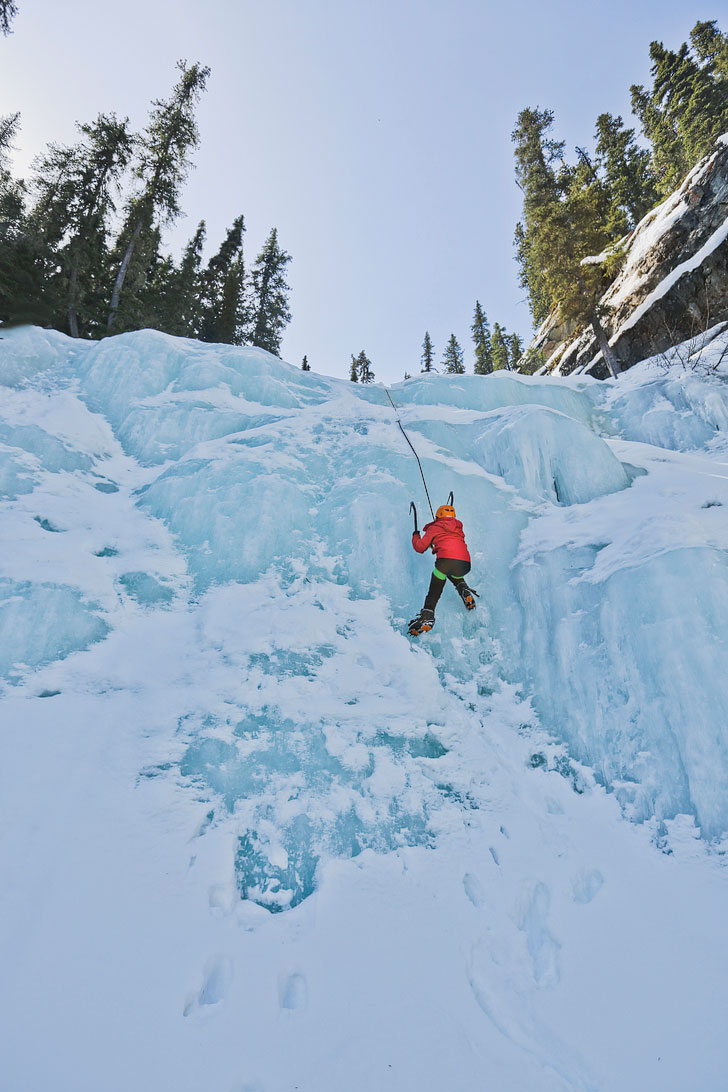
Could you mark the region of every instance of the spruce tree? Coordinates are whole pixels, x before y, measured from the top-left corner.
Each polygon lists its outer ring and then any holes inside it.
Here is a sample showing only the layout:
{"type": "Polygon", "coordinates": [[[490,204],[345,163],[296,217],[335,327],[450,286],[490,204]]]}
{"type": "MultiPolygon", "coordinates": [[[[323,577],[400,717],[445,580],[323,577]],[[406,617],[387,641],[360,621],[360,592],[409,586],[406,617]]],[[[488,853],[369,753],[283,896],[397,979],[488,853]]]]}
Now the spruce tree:
{"type": "Polygon", "coordinates": [[[690,38],[693,49],[701,64],[710,66],[710,71],[716,75],[728,79],[728,36],[720,31],[715,20],[707,22],[697,22],[690,34],[690,38]]]}
{"type": "Polygon", "coordinates": [[[632,85],[631,90],[632,111],[639,120],[643,131],[652,148],[652,169],[659,192],[663,195],[671,192],[688,171],[688,162],[684,148],[675,129],[668,120],[665,114],[655,103],[652,96],[640,85],[632,85]]]}
{"type": "Polygon", "coordinates": [[[158,225],[172,222],[180,214],[179,193],[190,169],[190,155],[200,142],[194,115],[194,108],[206,85],[210,69],[197,64],[189,66],[181,60],[177,66],[181,75],[168,101],[158,100],[154,102],[150,122],[141,141],[139,160],[134,172],[141,185],[141,191],[129,202],[125,226],[117,247],[117,271],[113,287],[106,331],[110,333],[117,321],[122,295],[132,261],[136,256],[142,275],[135,280],[143,282],[143,272],[155,251],[154,234],[158,225]]]}
{"type": "Polygon", "coordinates": [[[179,267],[173,268],[170,274],[164,310],[157,315],[155,326],[165,332],[178,336],[193,338],[201,338],[204,312],[202,256],[206,235],[206,225],[204,220],[199,223],[194,235],[185,246],[179,267]]]}
{"type": "Polygon", "coordinates": [[[7,165],[8,155],[14,139],[17,134],[19,128],[20,114],[17,112],[11,115],[0,116],[0,169],[6,169],[7,165]]]}
{"type": "Polygon", "coordinates": [[[110,217],[115,210],[115,198],[122,175],[131,157],[133,139],[128,130],[128,119],[120,121],[113,115],[100,115],[93,123],[78,126],[85,140],[76,148],[70,178],[74,198],[66,206],[69,242],[61,249],[59,256],[65,288],[65,316],[68,332],[74,337],[80,337],[80,322],[87,335],[97,332],[102,321],[100,310],[104,287],[102,279],[106,259],[110,217]]]}
{"type": "Polygon", "coordinates": [[[475,374],[483,375],[491,373],[493,368],[491,341],[491,336],[487,317],[481,307],[480,302],[476,301],[473,323],[471,328],[475,350],[475,361],[474,370],[475,374]]]}
{"type": "Polygon", "coordinates": [[[26,213],[27,190],[24,184],[13,179],[9,166],[8,154],[19,125],[19,113],[0,119],[0,318],[1,322],[33,320],[35,316],[26,314],[27,301],[36,291],[37,281],[34,265],[34,250],[29,244],[26,213]]]}
{"type": "Polygon", "coordinates": [[[508,335],[505,338],[508,350],[509,369],[513,371],[518,370],[520,362],[523,356],[523,344],[521,338],[515,333],[508,335]]]}
{"type": "Polygon", "coordinates": [[[244,285],[245,281],[243,255],[244,217],[239,216],[228,231],[226,237],[217,253],[209,261],[207,267],[200,280],[202,301],[201,308],[200,339],[204,341],[228,344],[243,344],[246,316],[244,297],[244,285]]]}
{"type": "MultiPolygon", "coordinates": [[[[582,325],[590,324],[611,374],[616,376],[620,368],[601,323],[598,301],[610,281],[602,262],[594,261],[583,264],[584,259],[603,253],[610,240],[606,228],[609,206],[607,189],[589,162],[583,159],[573,168],[563,162],[563,144],[551,140],[547,135],[552,122],[550,111],[523,111],[514,134],[516,145],[516,176],[524,195],[524,226],[521,230],[520,248],[526,262],[522,269],[528,287],[535,319],[539,321],[557,304],[561,318],[582,325]],[[558,172],[555,167],[557,155],[561,162],[558,172]]],[[[494,368],[496,366],[495,331],[493,341],[494,368]]]]}
{"type": "Polygon", "coordinates": [[[286,267],[292,257],[279,247],[276,228],[270,232],[267,240],[252,269],[253,309],[250,340],[252,344],[274,354],[279,355],[283,331],[291,318],[288,302],[289,287],[285,279],[286,267]]]}
{"type": "Polygon", "coordinates": [[[430,373],[437,370],[434,366],[434,348],[428,331],[426,331],[423,345],[423,349],[421,359],[421,373],[430,373]]]}
{"type": "Polygon", "coordinates": [[[463,353],[462,349],[455,335],[451,334],[446,346],[442,362],[445,374],[464,374],[465,372],[463,353]]]}
{"type": "Polygon", "coordinates": [[[310,366],[308,362],[307,355],[304,355],[301,366],[301,370],[305,371],[309,371],[311,370],[310,366]]]}
{"type": "Polygon", "coordinates": [[[493,326],[492,341],[492,352],[493,370],[508,370],[510,363],[508,349],[506,342],[506,333],[504,329],[499,323],[495,322],[493,326]]]}
{"type": "Polygon", "coordinates": [[[650,47],[652,90],[648,92],[640,84],[632,87],[633,110],[640,120],[645,133],[652,146],[654,169],[662,193],[669,193],[695,164],[710,148],[715,139],[728,128],[728,42],[713,23],[697,23],[691,35],[691,44],[683,43],[676,52],[668,49],[660,42],[652,42],[650,47]]]}
{"type": "Polygon", "coordinates": [[[552,305],[542,268],[534,255],[534,237],[538,226],[559,198],[559,187],[554,164],[563,161],[564,143],[553,140],[548,134],[553,122],[553,111],[527,108],[520,112],[513,134],[516,181],[523,193],[523,221],[517,225],[515,234],[516,256],[520,269],[520,284],[527,289],[530,307],[536,326],[547,317],[552,305]]]}
{"type": "Polygon", "coordinates": [[[373,383],[375,376],[371,368],[371,363],[364,350],[361,350],[356,361],[358,371],[359,381],[366,384],[373,383]]]}
{"type": "Polygon", "coordinates": [[[352,354],[351,358],[350,373],[349,379],[353,382],[359,382],[359,368],[358,359],[352,354]]]}
{"type": "Polygon", "coordinates": [[[11,305],[12,321],[27,321],[39,325],[58,326],[58,316],[63,313],[64,293],[64,280],[60,252],[72,228],[72,213],[77,175],[82,166],[79,148],[50,144],[44,153],[34,159],[30,190],[31,200],[23,224],[22,235],[16,240],[20,251],[21,262],[31,277],[21,297],[17,296],[11,305]]]}
{"type": "Polygon", "coordinates": [[[622,118],[604,113],[598,116],[596,127],[596,143],[597,161],[607,189],[609,204],[608,218],[605,227],[610,238],[616,241],[637,225],[658,200],[658,193],[651,167],[650,153],[636,144],[633,129],[625,129],[622,118]]]}
{"type": "Polygon", "coordinates": [[[11,34],[11,23],[17,13],[17,6],[13,0],[0,0],[0,34],[5,35],[11,34]]]}

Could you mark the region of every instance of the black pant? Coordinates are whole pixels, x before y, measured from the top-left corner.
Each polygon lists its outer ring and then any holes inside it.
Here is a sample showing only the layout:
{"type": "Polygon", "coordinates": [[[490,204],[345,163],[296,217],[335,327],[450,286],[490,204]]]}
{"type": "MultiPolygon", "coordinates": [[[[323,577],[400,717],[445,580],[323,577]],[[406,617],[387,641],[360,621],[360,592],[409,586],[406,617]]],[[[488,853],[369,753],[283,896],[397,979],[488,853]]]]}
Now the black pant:
{"type": "Polygon", "coordinates": [[[463,560],[441,558],[436,561],[435,570],[432,575],[429,589],[424,604],[425,609],[434,611],[444,588],[447,578],[457,587],[463,583],[463,578],[471,570],[471,563],[463,560]],[[442,573],[442,578],[437,576],[437,572],[442,573]]]}

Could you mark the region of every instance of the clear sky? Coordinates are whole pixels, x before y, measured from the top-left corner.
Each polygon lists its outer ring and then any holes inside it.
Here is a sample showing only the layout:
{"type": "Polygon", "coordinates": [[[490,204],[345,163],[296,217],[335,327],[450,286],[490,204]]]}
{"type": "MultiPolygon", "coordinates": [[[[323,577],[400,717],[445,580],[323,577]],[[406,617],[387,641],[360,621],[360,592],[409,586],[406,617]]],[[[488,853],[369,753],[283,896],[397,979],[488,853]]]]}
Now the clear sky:
{"type": "Polygon", "coordinates": [[[716,19],[727,28],[726,0],[704,9],[691,0],[612,0],[608,3],[466,0],[162,0],[19,0],[13,35],[0,41],[0,115],[20,110],[23,118],[14,165],[20,175],[48,141],[72,141],[75,123],[112,110],[142,128],[150,100],[169,95],[178,58],[207,63],[213,72],[198,114],[202,142],[182,201],[187,216],[165,235],[176,255],[203,217],[208,225],[208,251],[214,250],[237,214],[247,217],[246,260],[252,261],[272,226],[294,259],[289,268],[293,319],[284,336],[282,356],[297,365],[305,352],[314,370],[345,377],[352,353],[367,350],[377,378],[390,383],[418,370],[424,333],[429,329],[439,361],[450,333],[458,335],[472,371],[470,328],[476,298],[493,320],[528,338],[532,327],[513,259],[513,229],[519,214],[519,192],[513,180],[511,131],[522,106],[548,106],[556,111],[555,136],[589,147],[597,114],[605,110],[629,117],[629,85],[649,81],[649,42],[656,38],[673,48],[685,40],[697,19],[716,19]]]}

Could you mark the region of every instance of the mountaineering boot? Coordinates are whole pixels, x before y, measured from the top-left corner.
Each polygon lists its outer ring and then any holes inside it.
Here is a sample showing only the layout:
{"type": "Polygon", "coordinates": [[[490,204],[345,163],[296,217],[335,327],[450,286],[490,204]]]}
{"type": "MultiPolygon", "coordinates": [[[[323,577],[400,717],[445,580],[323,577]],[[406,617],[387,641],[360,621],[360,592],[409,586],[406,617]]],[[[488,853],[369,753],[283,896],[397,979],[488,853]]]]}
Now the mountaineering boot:
{"type": "Polygon", "coordinates": [[[410,621],[408,629],[410,635],[415,636],[419,635],[432,629],[435,623],[435,612],[424,607],[418,615],[410,621]]]}
{"type": "Polygon", "coordinates": [[[478,593],[472,589],[463,580],[456,585],[458,593],[468,611],[475,609],[476,605],[474,597],[478,597],[478,593]]]}

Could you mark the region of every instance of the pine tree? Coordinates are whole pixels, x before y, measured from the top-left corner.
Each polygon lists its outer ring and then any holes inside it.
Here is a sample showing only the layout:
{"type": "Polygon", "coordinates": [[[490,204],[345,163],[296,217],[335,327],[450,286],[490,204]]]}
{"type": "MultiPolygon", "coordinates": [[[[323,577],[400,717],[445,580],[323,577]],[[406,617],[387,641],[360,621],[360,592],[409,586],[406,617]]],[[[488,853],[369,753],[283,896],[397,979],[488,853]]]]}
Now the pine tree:
{"type": "Polygon", "coordinates": [[[496,321],[493,326],[492,341],[492,352],[493,370],[508,370],[510,363],[508,349],[506,342],[506,332],[496,321]]]}
{"type": "Polygon", "coordinates": [[[639,120],[643,131],[652,148],[652,168],[658,189],[662,195],[671,192],[688,171],[688,163],[683,146],[674,127],[669,121],[663,111],[656,106],[651,95],[640,85],[632,85],[631,90],[632,111],[639,120]]]}
{"type": "Polygon", "coordinates": [[[359,382],[359,366],[358,359],[352,354],[351,360],[350,371],[350,381],[355,382],[359,382]]]}
{"type": "Polygon", "coordinates": [[[201,336],[204,308],[203,289],[202,256],[206,235],[206,225],[204,219],[199,224],[194,234],[185,247],[179,267],[171,270],[166,298],[166,306],[163,312],[157,315],[155,326],[165,332],[178,336],[197,338],[201,336]]]}
{"type": "Polygon", "coordinates": [[[547,135],[553,123],[553,111],[536,109],[521,110],[513,134],[516,181],[523,193],[523,221],[517,225],[515,234],[516,258],[520,268],[520,284],[527,289],[530,309],[537,326],[547,317],[552,305],[542,269],[534,254],[534,239],[536,228],[542,221],[548,210],[559,200],[559,189],[554,163],[563,161],[564,143],[555,141],[547,135]]]}
{"type": "Polygon", "coordinates": [[[125,227],[117,245],[118,269],[113,288],[106,330],[110,333],[117,320],[122,294],[132,261],[136,255],[143,272],[156,249],[153,238],[155,226],[172,222],[179,214],[179,192],[190,168],[189,157],[200,141],[194,115],[194,108],[205,87],[210,69],[197,64],[189,66],[181,60],[177,66],[181,74],[169,101],[158,100],[154,103],[150,121],[141,143],[140,154],[135,173],[142,185],[141,191],[129,203],[125,227]]]}
{"type": "Polygon", "coordinates": [[[19,128],[20,114],[17,112],[11,115],[0,116],[0,169],[7,169],[7,162],[8,154],[19,128]]]}
{"type": "Polygon", "coordinates": [[[34,315],[26,315],[26,302],[36,290],[37,281],[34,266],[34,252],[29,244],[26,214],[27,191],[24,183],[13,180],[9,167],[9,153],[19,126],[19,113],[0,118],[0,322],[34,320],[34,315]]]}
{"type": "Polygon", "coordinates": [[[701,64],[711,66],[709,71],[723,78],[728,78],[728,35],[721,33],[715,20],[708,22],[697,22],[690,34],[690,38],[693,49],[701,64]]]}
{"type": "MultiPolygon", "coordinates": [[[[68,175],[73,197],[68,201],[62,191],[57,198],[64,206],[68,241],[58,255],[62,280],[65,284],[65,319],[68,331],[73,337],[80,337],[79,320],[83,325],[86,334],[95,332],[101,322],[100,306],[104,287],[101,281],[106,259],[110,216],[115,210],[114,198],[132,153],[132,137],[128,130],[128,119],[120,121],[113,115],[100,115],[93,123],[77,126],[85,140],[71,151],[71,166],[68,175]]],[[[57,324],[61,329],[65,324],[59,317],[57,324]]]]}
{"type": "Polygon", "coordinates": [[[81,166],[79,148],[50,144],[45,153],[33,160],[33,176],[30,187],[31,202],[23,221],[22,231],[16,240],[19,258],[29,278],[21,295],[16,296],[10,306],[12,321],[29,321],[38,325],[53,326],[57,324],[57,317],[63,310],[63,272],[59,254],[72,226],[72,212],[77,174],[81,166]]]}
{"type": "Polygon", "coordinates": [[[676,52],[669,50],[660,42],[652,42],[650,46],[652,89],[649,93],[640,84],[631,87],[633,110],[640,120],[644,131],[652,146],[654,170],[661,193],[669,193],[682,179],[690,169],[710,148],[717,137],[728,128],[728,41],[714,23],[698,22],[691,33],[691,45],[684,42],[676,52]]]}
{"type": "Polygon", "coordinates": [[[604,178],[609,200],[609,213],[605,227],[610,238],[616,241],[634,228],[658,200],[658,193],[651,167],[651,158],[649,152],[637,146],[633,129],[625,129],[621,117],[614,117],[608,113],[603,113],[597,118],[596,133],[596,149],[599,168],[604,178]]]}
{"type": "Polygon", "coordinates": [[[446,346],[442,362],[445,374],[465,374],[465,369],[462,349],[455,335],[451,334],[446,346]]]}
{"type": "Polygon", "coordinates": [[[200,339],[204,341],[227,344],[243,344],[246,319],[244,295],[245,276],[243,257],[243,236],[245,229],[243,216],[239,216],[228,231],[226,237],[217,253],[211,258],[201,279],[201,308],[200,339]]]}
{"type": "Polygon", "coordinates": [[[310,366],[308,362],[307,355],[304,355],[301,366],[301,370],[305,371],[309,371],[311,370],[310,366]]]}
{"type": "Polygon", "coordinates": [[[358,372],[359,380],[362,383],[368,384],[373,382],[375,377],[371,367],[371,362],[363,349],[356,359],[356,364],[358,372]]]}
{"type": "Polygon", "coordinates": [[[694,60],[687,43],[683,43],[677,53],[664,49],[661,43],[652,43],[650,52],[653,63],[654,88],[653,95],[657,105],[663,109],[669,122],[674,126],[684,150],[689,168],[705,153],[713,140],[725,130],[728,119],[728,91],[723,80],[716,81],[709,66],[702,67],[694,60]]]}
{"type": "Polygon", "coordinates": [[[279,354],[283,331],[291,318],[288,302],[289,287],[285,279],[286,266],[291,260],[291,256],[279,248],[276,228],[273,228],[252,269],[253,303],[252,334],[250,339],[253,345],[267,350],[275,355],[279,354]]]}
{"type": "Polygon", "coordinates": [[[520,362],[523,356],[523,344],[521,338],[515,333],[508,335],[505,338],[508,350],[509,369],[513,371],[518,370],[520,362]]]}
{"type": "Polygon", "coordinates": [[[491,341],[491,336],[487,317],[481,307],[480,302],[476,301],[473,323],[471,328],[475,350],[475,361],[474,370],[475,374],[483,375],[491,373],[493,368],[491,341]]]}
{"type": "Polygon", "coordinates": [[[421,373],[430,373],[437,370],[434,366],[434,348],[428,331],[426,331],[423,345],[423,349],[421,359],[421,373]]]}
{"type": "Polygon", "coordinates": [[[11,33],[10,25],[17,12],[17,6],[13,0],[0,0],[0,34],[7,35],[11,33]]]}
{"type": "MultiPolygon", "coordinates": [[[[519,245],[524,262],[522,269],[531,300],[533,313],[537,321],[557,305],[562,319],[581,325],[591,324],[610,374],[619,374],[619,363],[602,327],[598,301],[610,281],[603,263],[596,260],[582,265],[585,258],[602,254],[609,242],[606,226],[609,209],[607,189],[588,160],[583,159],[574,167],[569,167],[562,159],[563,144],[546,137],[553,118],[549,111],[522,111],[514,137],[516,144],[516,176],[524,195],[524,220],[519,245]],[[557,156],[561,157],[561,166],[557,173],[554,164],[557,156]]],[[[497,365],[494,327],[493,344],[494,369],[497,365]]]]}

